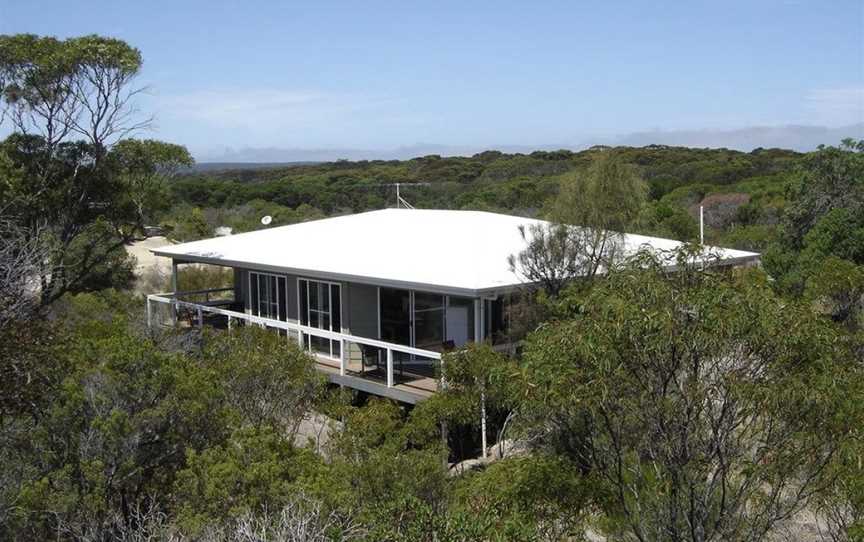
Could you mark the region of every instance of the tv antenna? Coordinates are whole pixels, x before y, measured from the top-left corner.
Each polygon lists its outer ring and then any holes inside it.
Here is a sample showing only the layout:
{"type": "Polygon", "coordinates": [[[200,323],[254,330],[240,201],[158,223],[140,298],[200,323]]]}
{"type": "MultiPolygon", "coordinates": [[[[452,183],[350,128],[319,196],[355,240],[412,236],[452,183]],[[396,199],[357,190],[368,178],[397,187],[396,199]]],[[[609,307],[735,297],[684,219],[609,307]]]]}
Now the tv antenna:
{"type": "Polygon", "coordinates": [[[395,186],[396,190],[396,208],[401,208],[414,209],[414,206],[407,201],[401,197],[400,187],[405,186],[429,186],[430,183],[421,182],[419,183],[387,183],[382,186],[395,186]]]}

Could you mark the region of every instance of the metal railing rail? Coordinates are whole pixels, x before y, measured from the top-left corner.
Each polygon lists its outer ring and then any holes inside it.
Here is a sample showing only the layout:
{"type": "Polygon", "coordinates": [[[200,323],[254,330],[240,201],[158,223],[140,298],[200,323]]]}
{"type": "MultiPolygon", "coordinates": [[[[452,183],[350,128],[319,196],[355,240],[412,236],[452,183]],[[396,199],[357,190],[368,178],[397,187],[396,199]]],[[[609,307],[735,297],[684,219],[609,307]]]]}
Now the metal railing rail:
{"type": "Polygon", "coordinates": [[[205,294],[205,302],[210,302],[210,295],[215,293],[230,292],[235,292],[235,287],[226,287],[224,288],[214,288],[197,290],[183,291],[172,293],[164,293],[152,294],[161,297],[167,297],[178,298],[182,296],[200,295],[205,294]]]}
{"type": "MultiPolygon", "coordinates": [[[[320,329],[291,322],[276,320],[221,308],[177,299],[177,296],[207,293],[207,289],[199,291],[152,294],[147,296],[146,309],[148,327],[152,325],[152,314],[151,303],[155,302],[171,305],[176,323],[176,313],[182,306],[197,311],[198,326],[203,326],[203,313],[226,316],[229,330],[231,329],[232,318],[261,326],[296,332],[302,349],[304,345],[303,336],[307,335],[340,342],[339,374],[345,376],[348,362],[346,344],[353,343],[377,348],[386,351],[386,379],[387,387],[394,387],[394,352],[429,358],[440,362],[442,358],[441,353],[387,342],[379,340],[320,329]]],[[[232,290],[232,288],[208,290],[210,292],[232,290]]]]}

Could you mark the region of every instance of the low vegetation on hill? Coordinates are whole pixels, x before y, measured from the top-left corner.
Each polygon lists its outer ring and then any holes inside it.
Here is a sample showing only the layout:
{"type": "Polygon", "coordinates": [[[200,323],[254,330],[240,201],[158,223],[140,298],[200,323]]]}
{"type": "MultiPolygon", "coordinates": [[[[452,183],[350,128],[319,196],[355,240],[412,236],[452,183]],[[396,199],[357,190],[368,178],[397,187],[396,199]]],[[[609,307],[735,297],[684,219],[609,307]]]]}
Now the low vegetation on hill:
{"type": "Polygon", "coordinates": [[[418,208],[489,210],[531,216],[547,215],[549,202],[557,195],[561,182],[586,170],[600,153],[613,153],[632,166],[649,186],[649,202],[635,227],[635,231],[693,241],[698,239],[698,206],[705,205],[708,240],[741,248],[761,249],[774,239],[778,220],[785,206],[785,189],[801,157],[799,153],[778,149],[758,149],[748,153],[722,149],[696,149],[655,145],[641,148],[619,147],[596,147],[583,151],[539,151],[525,155],[488,151],[469,157],[426,156],[404,161],[346,161],[281,168],[211,171],[187,174],[174,179],[170,186],[173,209],[155,218],[171,229],[177,239],[188,240],[212,234],[216,227],[227,226],[238,232],[261,228],[260,217],[271,214],[276,226],[333,215],[360,212],[395,205],[395,183],[406,183],[401,195],[418,208]]]}

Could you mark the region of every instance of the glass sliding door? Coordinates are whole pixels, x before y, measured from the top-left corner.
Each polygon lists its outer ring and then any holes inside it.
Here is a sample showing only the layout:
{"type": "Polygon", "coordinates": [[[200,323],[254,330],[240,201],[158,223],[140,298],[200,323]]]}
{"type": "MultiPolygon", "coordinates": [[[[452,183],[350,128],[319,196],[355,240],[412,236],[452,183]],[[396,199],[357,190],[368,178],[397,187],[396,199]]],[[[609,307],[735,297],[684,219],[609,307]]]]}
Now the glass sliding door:
{"type": "Polygon", "coordinates": [[[413,347],[436,351],[441,350],[445,339],[445,297],[441,295],[419,292],[414,292],[414,336],[413,347]]]}
{"type": "Polygon", "coordinates": [[[440,351],[451,342],[453,347],[459,347],[475,339],[474,299],[415,291],[387,288],[381,287],[380,292],[380,338],[385,341],[435,351],[440,351]]]}
{"type": "Polygon", "coordinates": [[[278,275],[249,271],[249,293],[250,311],[253,315],[265,318],[286,321],[286,277],[278,275]]]}
{"type": "Polygon", "coordinates": [[[380,338],[384,341],[408,346],[412,346],[412,325],[411,302],[411,291],[381,287],[380,292],[380,338]]]}
{"type": "MultiPolygon", "coordinates": [[[[341,332],[341,288],[339,284],[335,283],[305,279],[299,279],[298,284],[298,290],[300,321],[302,325],[329,331],[341,332]]],[[[338,359],[341,354],[339,341],[303,333],[303,342],[310,351],[332,358],[338,359]]]]}
{"type": "Polygon", "coordinates": [[[458,348],[464,346],[466,343],[475,341],[474,306],[474,299],[450,296],[447,297],[446,327],[446,335],[448,343],[452,343],[452,346],[458,348]]]}
{"type": "MultiPolygon", "coordinates": [[[[441,352],[449,348],[462,346],[474,339],[474,311],[475,303],[473,298],[452,297],[433,293],[381,287],[379,291],[379,307],[380,339],[387,342],[401,344],[435,352],[441,352]]],[[[417,355],[394,352],[393,357],[395,364],[394,368],[396,375],[403,378],[412,379],[434,376],[437,363],[431,358],[417,355]]]]}
{"type": "Polygon", "coordinates": [[[501,344],[508,341],[508,331],[507,312],[505,309],[505,303],[503,297],[492,300],[485,300],[484,313],[484,327],[486,339],[491,340],[492,344],[501,344]]]}

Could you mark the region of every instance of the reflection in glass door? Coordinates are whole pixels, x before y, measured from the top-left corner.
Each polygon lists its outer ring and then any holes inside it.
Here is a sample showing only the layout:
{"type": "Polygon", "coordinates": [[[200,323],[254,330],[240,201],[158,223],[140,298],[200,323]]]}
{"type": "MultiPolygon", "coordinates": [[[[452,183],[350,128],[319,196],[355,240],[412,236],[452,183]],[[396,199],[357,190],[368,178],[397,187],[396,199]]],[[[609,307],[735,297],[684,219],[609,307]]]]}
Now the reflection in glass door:
{"type": "Polygon", "coordinates": [[[408,346],[412,345],[412,333],[411,329],[412,325],[410,291],[390,288],[380,288],[380,338],[384,341],[408,346]]]}
{"type": "Polygon", "coordinates": [[[380,338],[384,341],[440,352],[445,345],[459,347],[474,339],[474,299],[383,287],[379,291],[380,305],[379,309],[380,325],[380,338]]]}
{"type": "MultiPolygon", "coordinates": [[[[474,300],[470,298],[451,297],[439,294],[381,287],[379,291],[379,308],[380,338],[384,341],[437,352],[441,352],[447,348],[459,347],[474,339],[474,300]]],[[[434,363],[431,359],[420,356],[394,352],[395,372],[400,376],[431,376],[434,372],[434,363]]],[[[379,359],[379,367],[383,361],[379,359]]]]}
{"type": "Polygon", "coordinates": [[[474,300],[470,298],[447,296],[446,323],[446,334],[447,340],[455,349],[463,346],[467,343],[475,340],[474,317],[474,300]]]}
{"type": "MultiPolygon", "coordinates": [[[[330,282],[301,279],[298,282],[298,290],[300,321],[302,325],[329,331],[341,332],[341,288],[339,284],[330,282]]],[[[311,351],[335,359],[340,358],[340,341],[311,335],[303,333],[303,343],[311,351]]]]}
{"type": "Polygon", "coordinates": [[[414,306],[413,333],[414,337],[413,347],[436,351],[441,350],[444,340],[444,303],[445,299],[442,295],[419,292],[414,292],[414,306]]]}

